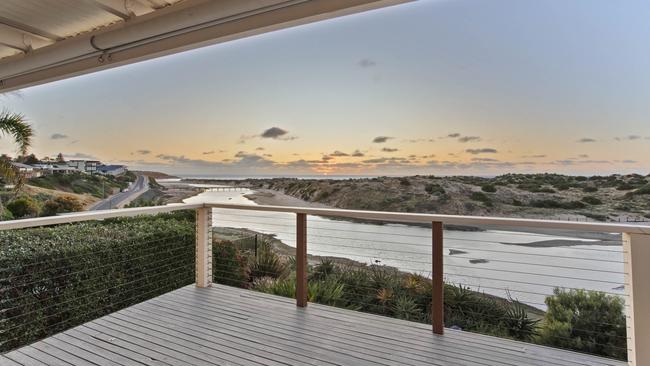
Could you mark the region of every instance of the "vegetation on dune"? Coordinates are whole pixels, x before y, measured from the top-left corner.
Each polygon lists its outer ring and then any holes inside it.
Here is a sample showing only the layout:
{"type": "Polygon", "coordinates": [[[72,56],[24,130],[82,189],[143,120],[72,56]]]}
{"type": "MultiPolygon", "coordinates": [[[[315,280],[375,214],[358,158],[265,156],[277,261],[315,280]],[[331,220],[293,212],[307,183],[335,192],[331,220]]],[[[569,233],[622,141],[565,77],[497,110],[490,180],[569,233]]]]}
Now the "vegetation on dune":
{"type": "Polygon", "coordinates": [[[583,177],[554,174],[506,174],[492,178],[461,176],[443,177],[427,176],[359,178],[342,180],[277,178],[273,179],[250,179],[239,181],[221,181],[221,183],[246,186],[255,189],[270,189],[311,202],[317,202],[338,208],[406,212],[525,217],[535,218],[564,216],[605,221],[612,220],[641,219],[650,213],[650,205],[646,199],[650,191],[650,177],[636,174],[583,177]]]}

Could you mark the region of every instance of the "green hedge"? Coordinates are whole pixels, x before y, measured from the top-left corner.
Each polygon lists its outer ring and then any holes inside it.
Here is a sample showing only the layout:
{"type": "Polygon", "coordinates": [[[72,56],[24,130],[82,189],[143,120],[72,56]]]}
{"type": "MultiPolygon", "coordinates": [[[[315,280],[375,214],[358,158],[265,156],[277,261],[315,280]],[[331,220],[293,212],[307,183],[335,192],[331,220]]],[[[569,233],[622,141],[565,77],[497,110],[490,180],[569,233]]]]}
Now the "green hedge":
{"type": "Polygon", "coordinates": [[[132,305],[194,282],[195,249],[194,244],[195,233],[193,212],[180,212],[147,217],[125,218],[31,229],[4,231],[0,233],[0,350],[6,351],[132,305]]]}

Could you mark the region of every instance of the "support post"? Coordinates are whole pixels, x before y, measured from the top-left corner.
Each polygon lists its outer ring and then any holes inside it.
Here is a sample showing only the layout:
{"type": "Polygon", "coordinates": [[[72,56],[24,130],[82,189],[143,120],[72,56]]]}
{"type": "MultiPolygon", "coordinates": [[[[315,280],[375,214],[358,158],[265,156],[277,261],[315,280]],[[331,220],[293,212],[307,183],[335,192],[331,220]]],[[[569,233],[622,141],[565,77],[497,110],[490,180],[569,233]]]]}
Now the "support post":
{"type": "Polygon", "coordinates": [[[297,213],[296,219],[296,290],[296,301],[298,307],[306,307],[308,302],[307,279],[307,225],[306,214],[301,213],[297,213]]]}
{"type": "Polygon", "coordinates": [[[650,234],[632,234],[624,233],[623,238],[623,247],[625,262],[625,287],[627,298],[626,310],[628,347],[628,365],[635,366],[650,365],[650,318],[647,313],[650,308],[650,264],[650,234]]]}
{"type": "Polygon", "coordinates": [[[212,208],[198,208],[196,211],[196,275],[195,281],[197,287],[202,288],[209,287],[212,282],[212,208]]]}
{"type": "Polygon", "coordinates": [[[444,293],[443,272],[443,224],[440,222],[432,222],[432,300],[431,313],[433,333],[442,335],[444,332],[444,312],[443,297],[444,293]]]}

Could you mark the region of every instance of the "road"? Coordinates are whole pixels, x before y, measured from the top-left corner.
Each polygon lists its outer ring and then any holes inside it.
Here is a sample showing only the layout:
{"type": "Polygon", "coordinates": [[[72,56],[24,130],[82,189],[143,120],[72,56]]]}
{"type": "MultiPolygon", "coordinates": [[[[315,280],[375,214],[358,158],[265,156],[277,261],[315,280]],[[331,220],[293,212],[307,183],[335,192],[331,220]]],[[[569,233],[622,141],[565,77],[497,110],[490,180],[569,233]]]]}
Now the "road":
{"type": "Polygon", "coordinates": [[[147,176],[142,175],[138,175],[135,181],[129,186],[127,191],[121,192],[113,195],[108,198],[98,202],[88,210],[106,210],[112,208],[119,208],[129,203],[134,200],[149,189],[149,181],[147,176]]]}

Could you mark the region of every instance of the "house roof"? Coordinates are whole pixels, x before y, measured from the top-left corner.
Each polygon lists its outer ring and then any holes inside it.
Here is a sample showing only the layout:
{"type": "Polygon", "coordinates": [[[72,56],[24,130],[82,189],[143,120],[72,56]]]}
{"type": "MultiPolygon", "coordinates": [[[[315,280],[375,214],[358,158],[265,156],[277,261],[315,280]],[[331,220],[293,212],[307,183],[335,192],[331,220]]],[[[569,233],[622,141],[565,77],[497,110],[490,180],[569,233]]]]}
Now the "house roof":
{"type": "Polygon", "coordinates": [[[1,0],[0,5],[0,92],[12,90],[135,62],[147,59],[283,28],[404,2],[409,0],[259,0],[251,1],[231,0],[1,0]]]}
{"type": "Polygon", "coordinates": [[[17,168],[28,169],[33,169],[34,167],[30,165],[25,164],[16,162],[12,162],[12,165],[17,168]]]}
{"type": "Polygon", "coordinates": [[[123,165],[102,165],[97,168],[100,171],[110,171],[115,170],[124,169],[127,167],[123,165]]]}

